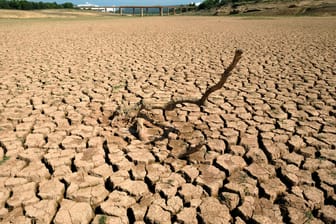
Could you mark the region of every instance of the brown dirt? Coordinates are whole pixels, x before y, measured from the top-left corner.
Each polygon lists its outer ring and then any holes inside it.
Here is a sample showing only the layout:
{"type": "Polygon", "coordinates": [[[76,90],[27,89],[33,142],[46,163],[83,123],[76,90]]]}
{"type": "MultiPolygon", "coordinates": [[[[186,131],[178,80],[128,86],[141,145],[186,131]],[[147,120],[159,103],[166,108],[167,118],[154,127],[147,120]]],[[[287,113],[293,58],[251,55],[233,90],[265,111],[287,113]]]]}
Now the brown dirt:
{"type": "Polygon", "coordinates": [[[0,223],[23,223],[35,221],[39,223],[133,223],[170,223],[174,222],[197,223],[226,223],[230,221],[240,223],[306,223],[335,223],[335,187],[336,91],[335,54],[336,27],[335,18],[291,18],[249,19],[216,17],[154,17],[110,20],[0,20],[0,164],[0,223]],[[229,65],[236,46],[244,50],[243,58],[223,88],[211,95],[206,106],[201,109],[194,105],[186,105],[164,114],[159,110],[154,110],[149,116],[156,125],[150,124],[148,117],[143,119],[144,133],[142,142],[134,132],[134,127],[128,127],[125,122],[126,114],[142,99],[152,104],[187,96],[198,97],[219,79],[218,74],[223,71],[220,59],[229,65]],[[186,158],[179,159],[177,155],[205,140],[206,144],[186,158]]]}

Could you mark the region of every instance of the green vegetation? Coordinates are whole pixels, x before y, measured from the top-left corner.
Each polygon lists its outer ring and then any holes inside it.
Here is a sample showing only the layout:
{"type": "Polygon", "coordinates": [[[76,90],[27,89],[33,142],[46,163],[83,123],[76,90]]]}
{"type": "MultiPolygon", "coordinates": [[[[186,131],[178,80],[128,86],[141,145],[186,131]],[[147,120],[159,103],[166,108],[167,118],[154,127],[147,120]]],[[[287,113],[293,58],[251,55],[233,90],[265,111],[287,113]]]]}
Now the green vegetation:
{"type": "Polygon", "coordinates": [[[65,8],[66,9],[70,9],[74,8],[74,7],[73,3],[69,2],[64,3],[62,4],[58,4],[55,2],[32,2],[24,0],[0,0],[0,9],[9,9],[24,10],[28,10],[47,9],[61,9],[65,8]]]}
{"type": "MultiPolygon", "coordinates": [[[[209,9],[219,7],[228,4],[234,4],[240,2],[248,2],[248,0],[205,0],[199,5],[198,9],[209,9]]],[[[256,0],[255,2],[257,2],[256,0]]]]}
{"type": "Polygon", "coordinates": [[[107,216],[103,215],[99,218],[99,224],[105,224],[106,222],[106,217],[107,216]]]}
{"type": "Polygon", "coordinates": [[[6,162],[6,161],[10,159],[10,157],[6,156],[5,155],[1,161],[0,159],[0,165],[1,165],[6,162]]]}
{"type": "Polygon", "coordinates": [[[221,3],[224,1],[222,0],[206,0],[202,2],[198,7],[198,9],[208,9],[221,6],[221,5],[225,5],[221,3]]]}
{"type": "Polygon", "coordinates": [[[217,8],[229,4],[236,5],[240,3],[251,3],[268,2],[289,2],[294,0],[204,0],[198,7],[199,10],[206,9],[217,8]]]}
{"type": "Polygon", "coordinates": [[[305,216],[307,220],[304,222],[308,224],[309,222],[310,224],[310,222],[314,217],[311,211],[306,211],[305,214],[305,216]]]}
{"type": "Polygon", "coordinates": [[[121,83],[121,84],[114,86],[113,87],[113,92],[118,92],[119,89],[126,87],[126,83],[121,83]]]}

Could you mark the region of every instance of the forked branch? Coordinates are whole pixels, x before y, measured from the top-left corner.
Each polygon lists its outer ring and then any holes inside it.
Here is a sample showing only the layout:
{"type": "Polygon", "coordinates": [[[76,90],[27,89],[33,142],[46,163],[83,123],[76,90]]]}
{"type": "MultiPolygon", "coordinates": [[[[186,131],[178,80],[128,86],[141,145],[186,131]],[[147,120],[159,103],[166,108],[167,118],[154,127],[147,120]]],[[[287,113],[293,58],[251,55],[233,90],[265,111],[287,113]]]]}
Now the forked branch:
{"type": "MultiPolygon", "coordinates": [[[[195,104],[199,106],[203,106],[205,102],[208,98],[210,94],[222,88],[225,82],[226,82],[232,71],[235,67],[241,58],[242,56],[243,51],[239,49],[236,49],[234,57],[231,63],[224,71],[221,75],[221,78],[218,83],[212,86],[206,90],[206,91],[200,99],[189,99],[173,100],[169,102],[162,106],[152,106],[146,105],[142,102],[139,109],[139,113],[142,109],[148,110],[155,109],[161,109],[165,111],[169,111],[175,109],[177,105],[185,103],[195,104]]],[[[223,59],[222,61],[221,59],[222,63],[223,65],[223,59]]]]}

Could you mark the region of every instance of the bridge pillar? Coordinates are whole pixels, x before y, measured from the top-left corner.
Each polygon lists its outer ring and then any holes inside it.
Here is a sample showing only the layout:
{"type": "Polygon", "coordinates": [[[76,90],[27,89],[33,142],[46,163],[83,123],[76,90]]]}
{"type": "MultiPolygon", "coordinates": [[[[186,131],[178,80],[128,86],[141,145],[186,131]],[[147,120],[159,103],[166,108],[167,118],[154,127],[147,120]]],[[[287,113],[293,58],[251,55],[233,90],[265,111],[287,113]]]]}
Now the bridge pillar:
{"type": "Polygon", "coordinates": [[[121,17],[123,15],[123,11],[122,10],[124,9],[120,8],[119,12],[120,10],[120,13],[121,17]]]}
{"type": "Polygon", "coordinates": [[[145,16],[144,15],[143,8],[140,9],[141,13],[141,17],[145,16]]]}
{"type": "Polygon", "coordinates": [[[176,10],[177,9],[173,8],[173,15],[176,15],[176,10]]]}
{"type": "Polygon", "coordinates": [[[163,16],[163,7],[161,7],[160,10],[160,16],[163,16]]]}

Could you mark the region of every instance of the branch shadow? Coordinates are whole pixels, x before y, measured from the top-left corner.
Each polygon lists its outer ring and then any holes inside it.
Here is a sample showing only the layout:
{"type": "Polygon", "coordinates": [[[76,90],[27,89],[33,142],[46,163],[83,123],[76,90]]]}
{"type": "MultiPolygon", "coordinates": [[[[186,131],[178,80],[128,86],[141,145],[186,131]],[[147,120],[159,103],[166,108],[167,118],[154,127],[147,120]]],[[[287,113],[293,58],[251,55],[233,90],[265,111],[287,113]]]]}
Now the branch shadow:
{"type": "MultiPolygon", "coordinates": [[[[174,127],[165,125],[156,121],[152,118],[146,114],[140,112],[138,115],[139,118],[143,118],[144,119],[154,126],[158,127],[163,130],[163,133],[159,136],[150,141],[145,143],[145,144],[150,145],[156,145],[156,143],[164,140],[167,139],[169,140],[169,134],[172,133],[179,135],[180,131],[174,127]]],[[[188,146],[185,152],[175,156],[171,154],[169,155],[171,156],[178,159],[188,160],[190,155],[200,150],[201,150],[202,146],[206,145],[206,141],[203,140],[198,144],[196,146],[192,146],[188,143],[187,142],[188,146]]],[[[137,126],[136,122],[133,122],[132,126],[129,127],[129,129],[130,133],[138,139],[140,139],[137,130],[137,126]]]]}

